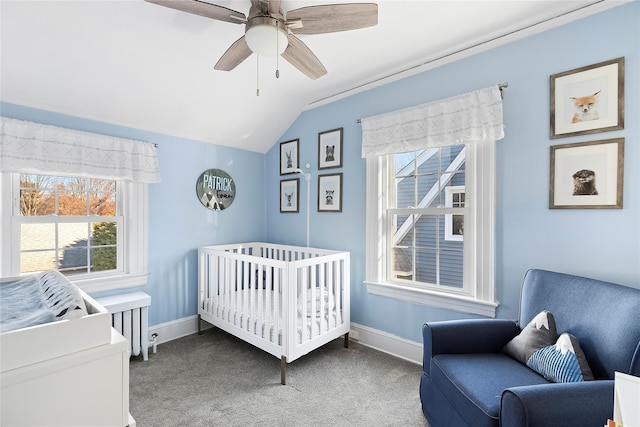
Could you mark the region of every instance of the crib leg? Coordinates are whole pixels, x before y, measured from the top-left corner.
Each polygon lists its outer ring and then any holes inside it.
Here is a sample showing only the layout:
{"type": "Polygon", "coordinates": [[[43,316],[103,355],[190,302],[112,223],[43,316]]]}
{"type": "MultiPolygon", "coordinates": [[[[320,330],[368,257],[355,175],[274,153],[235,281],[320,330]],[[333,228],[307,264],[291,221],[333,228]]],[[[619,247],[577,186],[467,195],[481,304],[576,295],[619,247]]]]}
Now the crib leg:
{"type": "Polygon", "coordinates": [[[200,335],[202,334],[201,323],[201,315],[199,314],[197,315],[198,331],[198,335],[200,335]]]}
{"type": "Polygon", "coordinates": [[[347,332],[344,336],[344,348],[349,348],[349,333],[347,332]]]}
{"type": "Polygon", "coordinates": [[[286,385],[286,356],[282,356],[281,359],[281,383],[282,385],[286,385]]]}

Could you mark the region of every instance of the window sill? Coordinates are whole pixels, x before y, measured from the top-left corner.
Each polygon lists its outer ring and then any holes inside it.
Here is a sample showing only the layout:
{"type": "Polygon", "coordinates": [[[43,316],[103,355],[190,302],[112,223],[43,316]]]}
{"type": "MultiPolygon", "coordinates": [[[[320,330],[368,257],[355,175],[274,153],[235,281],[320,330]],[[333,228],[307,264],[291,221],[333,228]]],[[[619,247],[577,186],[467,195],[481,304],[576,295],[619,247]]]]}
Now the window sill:
{"type": "Polygon", "coordinates": [[[147,283],[149,272],[144,273],[128,274],[123,274],[107,276],[96,278],[91,278],[79,279],[69,278],[73,283],[87,293],[91,293],[104,291],[124,289],[145,286],[147,283]]]}
{"type": "Polygon", "coordinates": [[[491,318],[495,318],[495,313],[498,303],[494,302],[480,300],[465,296],[451,294],[423,289],[417,289],[405,286],[387,283],[364,281],[367,286],[368,293],[402,300],[434,307],[457,311],[459,312],[479,315],[491,318]]]}

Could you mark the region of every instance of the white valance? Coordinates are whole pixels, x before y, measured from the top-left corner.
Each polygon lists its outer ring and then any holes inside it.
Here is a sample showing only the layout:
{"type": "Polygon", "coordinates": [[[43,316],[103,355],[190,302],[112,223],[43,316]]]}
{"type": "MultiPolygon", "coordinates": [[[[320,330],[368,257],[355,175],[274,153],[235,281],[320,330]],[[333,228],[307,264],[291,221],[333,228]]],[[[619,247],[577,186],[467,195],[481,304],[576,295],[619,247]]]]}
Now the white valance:
{"type": "Polygon", "coordinates": [[[0,170],[10,172],[81,176],[108,179],[112,179],[146,183],[160,182],[159,165],[155,145],[151,143],[97,134],[2,117],[0,117],[0,170]]]}
{"type": "Polygon", "coordinates": [[[452,97],[367,118],[361,120],[362,128],[362,158],[420,150],[429,147],[437,147],[502,139],[504,136],[502,102],[500,90],[497,85],[452,97]]]}

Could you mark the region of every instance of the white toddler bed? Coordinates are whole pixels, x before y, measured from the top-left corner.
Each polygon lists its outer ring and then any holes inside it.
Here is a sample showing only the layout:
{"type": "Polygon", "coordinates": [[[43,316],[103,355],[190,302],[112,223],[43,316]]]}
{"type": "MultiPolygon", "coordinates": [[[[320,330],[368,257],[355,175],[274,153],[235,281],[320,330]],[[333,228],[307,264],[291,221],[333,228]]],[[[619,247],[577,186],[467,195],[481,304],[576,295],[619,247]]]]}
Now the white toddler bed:
{"type": "Polygon", "coordinates": [[[199,321],[204,320],[240,338],[281,359],[281,383],[285,385],[287,364],[344,334],[347,347],[350,324],[350,256],[348,252],[262,243],[246,243],[203,247],[199,249],[199,290],[198,311],[199,321]]]}

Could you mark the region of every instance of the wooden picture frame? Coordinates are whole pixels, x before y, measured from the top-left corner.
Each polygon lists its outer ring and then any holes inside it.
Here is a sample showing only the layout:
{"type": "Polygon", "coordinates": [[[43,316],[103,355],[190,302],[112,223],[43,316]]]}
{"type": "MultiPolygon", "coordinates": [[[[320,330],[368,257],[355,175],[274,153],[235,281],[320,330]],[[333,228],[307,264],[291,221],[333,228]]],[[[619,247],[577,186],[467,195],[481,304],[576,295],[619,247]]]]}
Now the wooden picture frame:
{"type": "Polygon", "coordinates": [[[318,175],[318,212],[342,212],[342,173],[336,173],[338,174],[318,175]]]}
{"type": "Polygon", "coordinates": [[[343,128],[338,128],[318,133],[318,169],[340,168],[343,164],[342,158],[343,152],[343,128]]]}
{"type": "Polygon", "coordinates": [[[294,179],[280,180],[280,213],[299,213],[299,177],[294,179]]]}
{"type": "Polygon", "coordinates": [[[622,209],[623,205],[624,149],[624,138],[551,146],[550,158],[549,209],[622,209]]]}
{"type": "Polygon", "coordinates": [[[299,139],[292,140],[280,143],[280,175],[285,175],[295,173],[299,166],[299,139]]]}
{"type": "Polygon", "coordinates": [[[556,74],[550,76],[550,139],[624,129],[624,57],[614,59],[556,74]]]}

